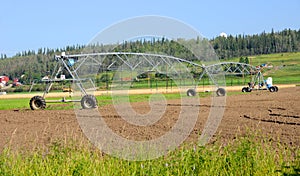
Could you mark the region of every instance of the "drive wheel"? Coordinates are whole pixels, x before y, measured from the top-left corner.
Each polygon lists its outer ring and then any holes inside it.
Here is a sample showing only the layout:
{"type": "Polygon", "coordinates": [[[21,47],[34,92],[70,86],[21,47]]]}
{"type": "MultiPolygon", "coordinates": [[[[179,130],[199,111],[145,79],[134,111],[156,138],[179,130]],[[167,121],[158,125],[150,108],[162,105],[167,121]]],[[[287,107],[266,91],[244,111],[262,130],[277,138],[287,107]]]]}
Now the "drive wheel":
{"type": "Polygon", "coordinates": [[[195,96],[196,94],[196,93],[195,89],[188,89],[187,92],[187,96],[195,96]]]}
{"type": "Polygon", "coordinates": [[[227,91],[223,88],[218,88],[216,92],[217,95],[220,96],[225,96],[226,92],[227,91]]]}
{"type": "Polygon", "coordinates": [[[273,86],[269,88],[270,93],[271,92],[275,92],[276,90],[277,89],[273,86]]]}
{"type": "Polygon", "coordinates": [[[44,98],[40,96],[35,96],[31,98],[29,103],[30,107],[32,110],[43,109],[46,107],[46,103],[44,98]]]}
{"type": "Polygon", "coordinates": [[[81,101],[81,105],[83,109],[89,109],[96,108],[97,106],[97,101],[95,97],[96,96],[90,95],[86,95],[82,97],[81,101]]]}
{"type": "Polygon", "coordinates": [[[248,89],[248,87],[243,87],[242,90],[242,92],[249,92],[248,89]]]}

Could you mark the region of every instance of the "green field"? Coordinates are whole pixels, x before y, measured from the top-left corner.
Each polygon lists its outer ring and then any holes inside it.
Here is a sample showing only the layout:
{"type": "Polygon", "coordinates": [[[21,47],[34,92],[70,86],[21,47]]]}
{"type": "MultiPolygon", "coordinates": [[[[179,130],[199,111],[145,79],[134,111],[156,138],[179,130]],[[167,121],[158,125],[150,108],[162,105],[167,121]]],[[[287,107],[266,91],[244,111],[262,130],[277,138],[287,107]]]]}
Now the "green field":
{"type": "MultiPolygon", "coordinates": [[[[1,99],[0,102],[0,110],[12,110],[16,109],[20,110],[24,109],[28,109],[30,108],[29,104],[30,98],[18,98],[14,99],[1,99]]],[[[47,103],[47,105],[46,109],[49,110],[64,110],[73,109],[73,103],[47,103]]],[[[152,94],[139,94],[137,95],[130,95],[129,98],[130,102],[143,102],[148,101],[152,94]]],[[[112,97],[109,95],[102,95],[96,97],[98,102],[98,106],[103,106],[108,104],[112,104],[112,97]]],[[[169,94],[164,94],[164,96],[167,100],[174,99],[179,99],[181,96],[179,93],[167,93],[169,94]]],[[[205,97],[210,95],[212,93],[198,93],[199,98],[200,97],[205,97]]],[[[59,100],[62,98],[46,98],[46,100],[59,100]]],[[[119,96],[120,99],[122,99],[122,96],[119,96]]],[[[182,95],[185,97],[187,97],[186,95],[182,95]]],[[[227,94],[230,95],[231,93],[227,94]]]]}
{"type": "MultiPolygon", "coordinates": [[[[291,53],[271,54],[267,55],[251,56],[248,57],[251,65],[257,66],[263,64],[269,64],[273,66],[273,68],[268,68],[263,70],[264,76],[267,77],[273,77],[273,80],[274,84],[299,84],[300,82],[300,52],[295,52],[297,53],[291,53]]],[[[240,58],[232,58],[227,61],[231,61],[238,62],[240,58]]],[[[227,84],[228,86],[228,82],[227,80],[227,84]]]]}
{"type": "Polygon", "coordinates": [[[108,155],[104,155],[100,152],[87,144],[77,141],[70,142],[60,141],[53,142],[46,150],[41,149],[29,151],[13,151],[6,149],[0,153],[0,175],[6,176],[11,175],[24,175],[28,176],[35,175],[106,175],[259,175],[298,175],[300,167],[300,154],[299,150],[295,150],[275,143],[269,142],[267,137],[260,142],[261,136],[252,132],[252,135],[248,135],[243,137],[238,137],[232,142],[225,144],[217,143],[205,146],[187,145],[177,149],[166,156],[157,159],[144,161],[128,161],[112,157],[108,155]]]}

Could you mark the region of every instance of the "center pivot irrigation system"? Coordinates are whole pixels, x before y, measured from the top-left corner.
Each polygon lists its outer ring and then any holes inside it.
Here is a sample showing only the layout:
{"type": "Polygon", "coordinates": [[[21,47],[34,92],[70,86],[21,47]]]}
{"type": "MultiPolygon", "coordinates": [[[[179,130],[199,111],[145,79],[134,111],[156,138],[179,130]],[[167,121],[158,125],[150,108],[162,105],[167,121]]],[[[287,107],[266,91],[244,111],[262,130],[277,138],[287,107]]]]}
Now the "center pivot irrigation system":
{"type": "MultiPolygon", "coordinates": [[[[88,92],[92,89],[96,91],[96,87],[92,78],[90,78],[93,73],[97,73],[105,71],[111,71],[126,70],[130,72],[133,80],[133,71],[137,75],[150,71],[155,71],[160,73],[180,76],[184,77],[184,73],[190,73],[191,68],[201,70],[198,80],[199,82],[205,74],[216,87],[216,94],[223,97],[226,93],[225,89],[219,86],[216,75],[225,74],[237,75],[246,74],[251,74],[255,67],[248,64],[233,62],[225,62],[213,64],[206,66],[184,59],[171,56],[155,54],[124,52],[94,53],[71,55],[66,55],[64,52],[60,55],[56,55],[55,59],[57,63],[50,77],[41,81],[46,82],[46,87],[42,96],[35,96],[30,99],[30,106],[32,110],[43,109],[46,107],[46,103],[57,102],[79,102],[83,109],[97,108],[97,101],[94,95],[88,92]],[[81,93],[81,98],[76,100],[75,99],[67,100],[64,98],[60,100],[44,100],[51,89],[54,82],[69,81],[73,83],[81,93]],[[67,78],[63,77],[57,78],[61,73],[65,73],[69,76],[67,78]],[[85,85],[89,83],[89,88],[85,85]]],[[[193,88],[187,88],[187,96],[196,96],[196,84],[195,82],[193,88]]]]}

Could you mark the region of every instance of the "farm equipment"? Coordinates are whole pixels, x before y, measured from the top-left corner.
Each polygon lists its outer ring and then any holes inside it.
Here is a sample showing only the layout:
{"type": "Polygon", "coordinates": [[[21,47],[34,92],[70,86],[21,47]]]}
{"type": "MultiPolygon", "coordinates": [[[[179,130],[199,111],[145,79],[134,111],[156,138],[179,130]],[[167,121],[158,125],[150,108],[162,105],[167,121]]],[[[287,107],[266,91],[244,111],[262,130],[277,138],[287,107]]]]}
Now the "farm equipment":
{"type": "MultiPolygon", "coordinates": [[[[97,101],[94,95],[93,95],[87,91],[96,90],[93,80],[89,77],[94,74],[97,74],[102,71],[119,71],[123,73],[127,72],[127,75],[131,75],[132,80],[139,74],[143,73],[147,70],[154,71],[168,75],[175,76],[175,79],[180,79],[191,74],[186,68],[187,65],[191,65],[198,68],[202,69],[202,73],[199,79],[200,80],[204,74],[207,74],[211,81],[216,87],[216,94],[219,96],[224,96],[226,92],[224,88],[220,87],[222,83],[218,77],[222,76],[223,69],[220,64],[205,66],[183,59],[171,56],[156,54],[121,52],[94,53],[71,55],[67,55],[63,52],[60,56],[54,56],[57,63],[51,76],[44,77],[42,81],[46,82],[46,88],[42,96],[36,96],[32,97],[29,104],[32,110],[43,109],[46,107],[46,103],[59,102],[80,102],[82,109],[97,108],[97,101]],[[48,94],[53,84],[53,83],[62,81],[69,81],[73,83],[79,92],[81,92],[81,99],[66,100],[64,97],[62,100],[45,100],[46,95],[48,94]],[[87,72],[89,73],[82,74],[82,72],[87,72]],[[85,85],[89,83],[89,87],[85,85]]],[[[195,88],[189,89],[186,91],[188,96],[196,96],[196,85],[195,88]]],[[[67,90],[71,93],[76,92],[73,87],[67,90]]],[[[123,78],[119,78],[118,79],[123,80],[123,78]]]]}
{"type": "Polygon", "coordinates": [[[193,88],[188,88],[186,92],[186,96],[196,96],[197,92],[196,89],[198,84],[195,78],[199,81],[206,75],[215,87],[216,96],[226,96],[226,91],[223,87],[225,84],[224,75],[240,75],[257,73],[256,74],[249,86],[242,89],[243,92],[250,92],[255,89],[260,90],[268,90],[272,92],[278,91],[278,87],[272,85],[272,79],[270,78],[265,81],[261,72],[261,69],[248,64],[235,62],[224,62],[207,65],[197,63],[177,57],[158,54],[123,52],[91,53],[84,54],[66,55],[64,52],[60,55],[54,56],[57,63],[51,76],[45,76],[42,81],[46,82],[46,88],[42,96],[36,96],[32,97],[29,104],[32,110],[41,109],[46,108],[46,103],[57,102],[79,102],[82,108],[87,109],[97,107],[97,100],[91,91],[96,90],[93,80],[96,78],[90,76],[98,74],[101,72],[111,71],[118,72],[124,77],[119,76],[112,87],[119,88],[130,82],[128,88],[132,85],[132,81],[137,78],[137,76],[146,72],[156,72],[170,76],[177,83],[181,84],[182,79],[191,79],[190,82],[193,82],[193,88]],[[76,91],[81,93],[80,98],[68,100],[64,98],[60,100],[45,100],[46,95],[48,94],[53,84],[54,82],[67,81],[71,82],[74,87],[66,88],[62,90],[73,95],[76,91]],[[194,68],[199,75],[193,78],[189,76],[194,68]]]}
{"type": "MultiPolygon", "coordinates": [[[[47,76],[42,79],[42,81],[46,82],[46,88],[42,96],[36,96],[32,97],[29,104],[32,110],[41,109],[46,108],[46,103],[57,102],[78,102],[83,109],[97,108],[97,101],[92,91],[96,90],[93,80],[95,78],[90,76],[103,72],[110,71],[118,72],[124,75],[115,79],[118,79],[112,87],[119,88],[130,82],[129,87],[137,76],[146,72],[147,71],[153,71],[173,77],[174,82],[180,83],[191,75],[191,68],[187,69],[189,66],[196,70],[199,74],[199,82],[205,74],[206,74],[215,87],[216,95],[219,96],[226,96],[226,90],[221,86],[225,86],[224,75],[240,75],[256,73],[248,87],[243,87],[242,92],[250,92],[253,90],[268,90],[271,92],[278,92],[278,87],[272,85],[272,78],[269,78],[265,81],[261,72],[261,67],[258,68],[248,64],[235,62],[222,62],[209,65],[200,64],[177,57],[157,54],[123,52],[93,53],[70,55],[66,55],[64,52],[60,55],[54,56],[57,63],[51,76],[47,76]],[[64,98],[60,100],[45,100],[46,95],[48,94],[54,82],[68,81],[71,82],[74,87],[66,88],[62,90],[70,93],[70,95],[76,92],[76,90],[81,93],[80,98],[68,100],[64,98]]],[[[192,77],[191,81],[195,85],[194,88],[187,89],[186,96],[193,96],[197,95],[196,88],[198,84],[192,77]]]]}
{"type": "MultiPolygon", "coordinates": [[[[91,84],[93,84],[92,80],[85,78],[79,78],[77,71],[77,68],[74,66],[76,62],[74,59],[76,58],[66,58],[64,53],[63,52],[61,56],[55,56],[55,59],[57,62],[52,75],[46,79],[42,79],[43,82],[46,82],[46,88],[42,96],[35,96],[31,98],[29,103],[30,107],[32,110],[43,109],[46,107],[46,103],[50,103],[61,102],[63,103],[68,102],[80,102],[81,105],[83,109],[97,108],[97,100],[95,96],[90,94],[85,90],[84,85],[88,80],[91,84]],[[45,100],[46,95],[48,94],[52,87],[54,82],[60,82],[62,81],[68,81],[73,83],[78,87],[82,94],[82,98],[77,100],[71,99],[73,100],[66,100],[64,97],[60,100],[45,100]],[[66,71],[70,76],[70,78],[65,79],[65,75],[61,75],[63,71],[66,71]],[[60,75],[60,78],[57,77],[60,75]]],[[[71,88],[67,90],[71,93],[71,88]]]]}
{"type": "Polygon", "coordinates": [[[276,92],[278,91],[278,87],[277,86],[273,86],[272,79],[272,77],[269,77],[265,80],[263,75],[261,71],[262,71],[262,67],[257,67],[256,74],[252,79],[251,82],[248,83],[248,87],[244,87],[242,88],[242,92],[251,92],[253,90],[269,90],[271,92],[276,92]]]}

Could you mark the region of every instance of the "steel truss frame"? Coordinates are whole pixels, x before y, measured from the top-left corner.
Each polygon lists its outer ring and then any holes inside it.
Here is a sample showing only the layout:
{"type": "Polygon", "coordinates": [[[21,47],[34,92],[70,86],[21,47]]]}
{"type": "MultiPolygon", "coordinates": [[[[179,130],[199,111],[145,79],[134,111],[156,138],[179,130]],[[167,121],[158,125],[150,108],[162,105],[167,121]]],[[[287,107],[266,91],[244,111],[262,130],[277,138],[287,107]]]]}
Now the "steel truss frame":
{"type": "Polygon", "coordinates": [[[254,66],[248,64],[235,62],[224,62],[213,64],[207,66],[203,65],[184,59],[172,56],[157,54],[142,53],[124,52],[110,52],[106,53],[98,53],[80,54],[72,55],[56,56],[58,61],[61,57],[65,60],[70,59],[75,59],[79,63],[76,69],[74,69],[72,75],[73,79],[77,79],[74,77],[78,76],[77,71],[85,64],[94,64],[99,65],[102,69],[109,70],[116,70],[120,65],[125,64],[129,69],[133,71],[140,65],[146,62],[149,66],[153,67],[148,69],[148,71],[157,71],[161,73],[165,73],[165,71],[161,70],[161,65],[167,65],[170,71],[179,74],[175,68],[173,63],[184,64],[189,64],[187,65],[198,67],[202,69],[202,72],[199,78],[199,81],[206,73],[215,85],[219,85],[218,84],[217,80],[215,80],[213,75],[221,73],[228,75],[234,75],[251,74],[257,72],[257,68],[254,66]],[[108,64],[103,64],[105,59],[109,56],[114,56],[119,60],[115,60],[108,64]],[[132,61],[128,58],[133,56],[139,58],[132,61]]]}
{"type": "MultiPolygon", "coordinates": [[[[122,67],[126,67],[127,70],[134,71],[138,73],[142,73],[146,71],[156,71],[165,74],[172,73],[178,75],[189,72],[188,67],[195,67],[202,70],[198,80],[199,82],[205,74],[209,77],[213,84],[219,89],[219,84],[216,75],[224,74],[229,75],[233,75],[250,74],[256,71],[256,67],[248,64],[235,62],[224,62],[213,64],[207,66],[198,64],[198,63],[177,57],[159,54],[142,53],[124,52],[91,53],[82,54],[65,55],[64,51],[61,55],[56,55],[55,59],[57,63],[50,78],[42,81],[46,81],[47,85],[42,97],[45,98],[49,92],[54,82],[65,81],[71,81],[76,84],[83,95],[89,95],[83,85],[83,81],[89,81],[95,90],[95,86],[92,79],[88,78],[80,78],[80,69],[89,65],[93,67],[97,67],[98,71],[109,70],[118,70],[120,66],[122,67]],[[71,77],[67,79],[60,79],[56,77],[65,69],[71,77]],[[184,71],[180,69],[184,67],[184,71]]],[[[46,102],[78,102],[81,100],[67,100],[63,99],[58,101],[54,100],[46,102]]],[[[196,84],[195,83],[194,91],[196,91],[196,84]]]]}

